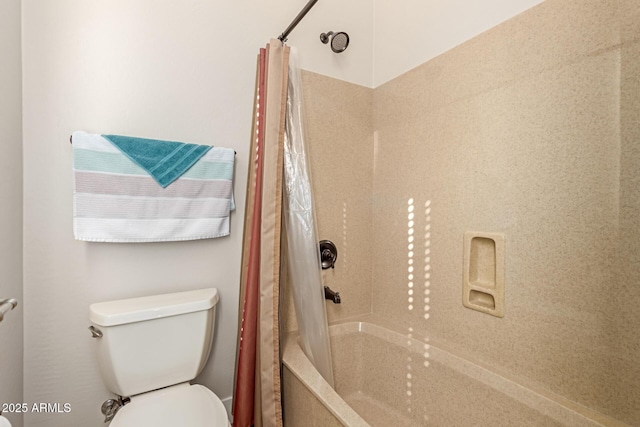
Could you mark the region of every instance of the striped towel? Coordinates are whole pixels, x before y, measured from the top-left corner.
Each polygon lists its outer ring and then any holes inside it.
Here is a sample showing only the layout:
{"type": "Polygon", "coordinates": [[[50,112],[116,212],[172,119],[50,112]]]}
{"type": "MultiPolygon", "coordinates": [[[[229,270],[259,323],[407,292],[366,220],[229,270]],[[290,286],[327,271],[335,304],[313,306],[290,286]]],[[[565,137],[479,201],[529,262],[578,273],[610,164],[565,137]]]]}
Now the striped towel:
{"type": "Polygon", "coordinates": [[[232,186],[234,166],[234,153],[232,149],[214,147],[178,179],[163,189],[151,176],[102,136],[83,132],[74,132],[72,138],[73,142],[74,204],[74,235],[77,240],[100,242],[153,242],[191,240],[219,237],[229,235],[229,214],[234,208],[232,186]]]}

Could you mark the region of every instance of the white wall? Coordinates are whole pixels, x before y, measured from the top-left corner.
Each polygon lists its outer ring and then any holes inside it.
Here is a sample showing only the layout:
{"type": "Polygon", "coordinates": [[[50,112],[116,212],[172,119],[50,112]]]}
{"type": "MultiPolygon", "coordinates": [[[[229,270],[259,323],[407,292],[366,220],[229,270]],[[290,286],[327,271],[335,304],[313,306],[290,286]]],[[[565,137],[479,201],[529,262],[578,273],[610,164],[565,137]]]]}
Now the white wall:
{"type": "MultiPolygon", "coordinates": [[[[221,298],[217,315],[217,333],[211,361],[199,379],[225,400],[232,395],[236,334],[242,228],[256,60],[259,47],[280,34],[305,3],[295,0],[229,2],[146,0],[115,0],[107,2],[23,0],[24,156],[24,204],[25,318],[24,399],[30,402],[71,403],[71,413],[29,413],[26,418],[27,426],[102,426],[100,404],[111,395],[103,387],[94,363],[88,326],[88,305],[98,301],[215,286],[220,290],[221,298]],[[71,132],[77,129],[215,144],[237,150],[236,184],[237,210],[232,216],[231,237],[204,241],[146,244],[99,244],[74,241],[72,231],[71,132]]],[[[346,10],[338,0],[320,2],[289,38],[290,45],[297,45],[303,53],[301,60],[304,68],[370,86],[372,20],[369,0],[352,1],[346,10]],[[353,41],[349,55],[336,56],[318,40],[320,32],[334,29],[350,31],[353,41]]]]}
{"type": "Polygon", "coordinates": [[[374,8],[374,32],[373,87],[377,87],[419,65],[534,6],[544,0],[487,0],[481,1],[459,0],[413,0],[403,1],[401,7],[398,3],[385,0],[373,0],[374,8]]]}
{"type": "MultiPolygon", "coordinates": [[[[0,68],[0,146],[2,150],[0,157],[0,298],[17,298],[20,306],[6,315],[0,326],[0,405],[4,402],[21,402],[23,397],[22,374],[23,344],[23,335],[22,262],[22,202],[21,83],[20,20],[20,0],[3,0],[0,4],[0,56],[2,64],[0,68]]],[[[22,427],[22,414],[6,413],[4,415],[17,427],[22,427]]]]}

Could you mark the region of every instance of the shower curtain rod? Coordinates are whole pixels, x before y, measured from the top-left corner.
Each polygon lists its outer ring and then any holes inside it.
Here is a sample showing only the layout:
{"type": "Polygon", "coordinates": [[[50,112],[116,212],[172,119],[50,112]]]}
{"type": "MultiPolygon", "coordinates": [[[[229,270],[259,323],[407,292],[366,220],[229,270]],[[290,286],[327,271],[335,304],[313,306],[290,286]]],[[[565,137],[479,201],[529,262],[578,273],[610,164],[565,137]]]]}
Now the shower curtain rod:
{"type": "Polygon", "coordinates": [[[309,11],[317,2],[319,0],[310,0],[295,18],[278,38],[283,44],[287,41],[287,37],[290,33],[299,23],[305,16],[309,11]]]}

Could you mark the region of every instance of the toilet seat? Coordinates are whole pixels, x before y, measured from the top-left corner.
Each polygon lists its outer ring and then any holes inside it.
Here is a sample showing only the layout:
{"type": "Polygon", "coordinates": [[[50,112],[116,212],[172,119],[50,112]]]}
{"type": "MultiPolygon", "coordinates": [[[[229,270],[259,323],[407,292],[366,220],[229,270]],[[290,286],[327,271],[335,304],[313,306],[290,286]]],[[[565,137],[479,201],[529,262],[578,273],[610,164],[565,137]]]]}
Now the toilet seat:
{"type": "Polygon", "coordinates": [[[177,385],[131,397],[131,402],[122,407],[111,422],[110,427],[226,427],[230,426],[226,410],[221,401],[212,391],[201,385],[191,385],[187,382],[177,385]]]}

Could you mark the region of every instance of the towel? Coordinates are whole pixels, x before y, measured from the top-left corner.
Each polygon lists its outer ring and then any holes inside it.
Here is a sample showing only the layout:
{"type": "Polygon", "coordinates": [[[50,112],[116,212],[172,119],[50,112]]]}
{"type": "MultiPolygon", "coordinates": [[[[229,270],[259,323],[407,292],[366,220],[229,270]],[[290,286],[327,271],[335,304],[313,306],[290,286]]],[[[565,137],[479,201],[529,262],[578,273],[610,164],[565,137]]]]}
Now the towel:
{"type": "Polygon", "coordinates": [[[113,135],[101,135],[119,149],[126,156],[148,173],[164,188],[176,180],[197,162],[212,146],[189,144],[180,142],[168,141],[113,135]]]}
{"type": "Polygon", "coordinates": [[[228,236],[230,211],[234,210],[233,195],[234,151],[227,148],[213,147],[206,151],[195,163],[170,185],[161,188],[152,176],[103,136],[81,132],[74,132],[72,138],[73,142],[74,206],[74,235],[77,240],[100,242],[152,242],[190,240],[228,236]]]}

